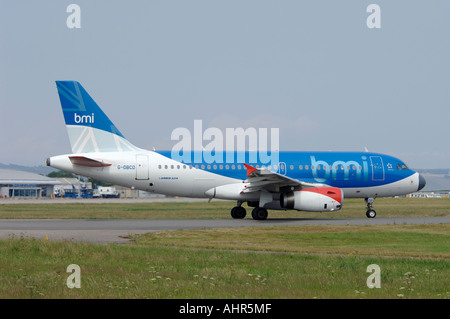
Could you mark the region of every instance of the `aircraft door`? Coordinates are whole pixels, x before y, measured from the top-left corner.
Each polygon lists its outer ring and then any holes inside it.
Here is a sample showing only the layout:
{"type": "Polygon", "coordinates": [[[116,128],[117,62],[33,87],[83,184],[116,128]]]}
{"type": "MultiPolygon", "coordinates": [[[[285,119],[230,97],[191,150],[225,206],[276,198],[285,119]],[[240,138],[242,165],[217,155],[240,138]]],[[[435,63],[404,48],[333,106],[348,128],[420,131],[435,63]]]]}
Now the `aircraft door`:
{"type": "Polygon", "coordinates": [[[136,180],[148,180],[149,178],[149,163],[148,156],[146,155],[136,155],[136,180]]]}
{"type": "Polygon", "coordinates": [[[379,156],[370,156],[371,163],[372,169],[372,180],[375,181],[384,181],[385,177],[385,174],[383,162],[382,158],[379,156]]]}

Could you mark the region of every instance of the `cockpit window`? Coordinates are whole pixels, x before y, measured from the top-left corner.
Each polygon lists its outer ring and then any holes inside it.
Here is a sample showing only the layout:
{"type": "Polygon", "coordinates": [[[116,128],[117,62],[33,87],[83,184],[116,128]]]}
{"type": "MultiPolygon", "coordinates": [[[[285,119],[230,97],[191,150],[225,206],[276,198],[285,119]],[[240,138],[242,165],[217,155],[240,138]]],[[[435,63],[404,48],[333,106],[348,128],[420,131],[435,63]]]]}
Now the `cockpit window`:
{"type": "Polygon", "coordinates": [[[402,165],[401,164],[397,164],[397,170],[402,170],[402,165]]]}
{"type": "Polygon", "coordinates": [[[404,170],[408,170],[408,167],[404,164],[402,164],[402,169],[404,170]]]}
{"type": "Polygon", "coordinates": [[[397,170],[408,170],[408,167],[403,163],[399,164],[397,164],[397,170]]]}

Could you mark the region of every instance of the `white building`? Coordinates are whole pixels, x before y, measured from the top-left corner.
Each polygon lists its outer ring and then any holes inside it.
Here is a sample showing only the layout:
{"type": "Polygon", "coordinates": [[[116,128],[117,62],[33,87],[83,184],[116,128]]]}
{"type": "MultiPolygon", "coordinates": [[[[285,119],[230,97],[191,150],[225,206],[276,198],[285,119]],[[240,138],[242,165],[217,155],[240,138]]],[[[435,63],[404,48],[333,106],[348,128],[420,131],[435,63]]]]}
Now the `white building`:
{"type": "Polygon", "coordinates": [[[405,197],[412,198],[450,198],[450,192],[448,191],[439,191],[433,192],[427,191],[429,192],[417,192],[406,195],[405,197]]]}
{"type": "Polygon", "coordinates": [[[53,194],[55,185],[61,184],[58,180],[37,174],[28,172],[4,169],[0,169],[0,194],[1,198],[34,198],[49,197],[53,194]]]}

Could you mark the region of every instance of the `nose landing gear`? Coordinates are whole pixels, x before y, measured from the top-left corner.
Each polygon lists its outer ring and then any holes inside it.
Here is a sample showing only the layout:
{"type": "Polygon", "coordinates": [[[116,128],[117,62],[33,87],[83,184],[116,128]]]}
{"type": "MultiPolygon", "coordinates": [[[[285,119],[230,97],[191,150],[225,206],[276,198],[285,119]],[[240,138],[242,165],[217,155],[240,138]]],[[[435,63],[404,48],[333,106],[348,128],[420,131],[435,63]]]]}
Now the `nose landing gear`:
{"type": "Polygon", "coordinates": [[[376,212],[373,208],[373,206],[374,198],[365,198],[365,200],[367,207],[366,216],[369,218],[375,218],[376,216],[376,212]]]}

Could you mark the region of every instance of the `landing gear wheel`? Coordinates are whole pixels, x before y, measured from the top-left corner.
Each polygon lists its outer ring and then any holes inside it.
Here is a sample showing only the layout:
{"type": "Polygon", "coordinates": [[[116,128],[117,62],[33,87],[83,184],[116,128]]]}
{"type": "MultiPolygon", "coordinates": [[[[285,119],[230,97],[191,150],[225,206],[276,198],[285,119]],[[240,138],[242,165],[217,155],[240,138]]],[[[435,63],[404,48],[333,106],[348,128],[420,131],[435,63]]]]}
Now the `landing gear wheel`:
{"type": "Polygon", "coordinates": [[[373,206],[374,198],[365,198],[365,200],[367,207],[366,216],[369,218],[374,218],[376,217],[376,213],[374,209],[373,211],[373,206]]]}
{"type": "Polygon", "coordinates": [[[268,213],[266,209],[262,207],[257,207],[253,209],[252,214],[253,219],[258,220],[266,220],[268,216],[268,213]]]}
{"type": "Polygon", "coordinates": [[[372,209],[368,209],[370,210],[367,210],[366,215],[368,218],[375,218],[376,216],[376,211],[372,209]]]}
{"type": "Polygon", "coordinates": [[[244,207],[240,206],[235,206],[237,207],[233,207],[231,211],[231,216],[235,219],[241,219],[245,218],[246,214],[246,211],[244,207]]]}

